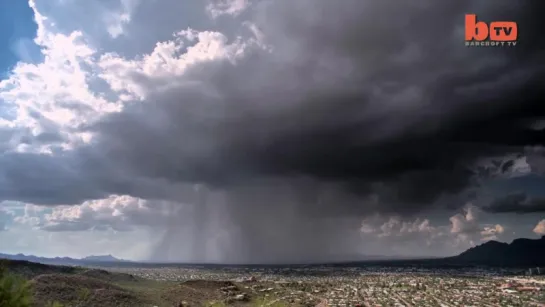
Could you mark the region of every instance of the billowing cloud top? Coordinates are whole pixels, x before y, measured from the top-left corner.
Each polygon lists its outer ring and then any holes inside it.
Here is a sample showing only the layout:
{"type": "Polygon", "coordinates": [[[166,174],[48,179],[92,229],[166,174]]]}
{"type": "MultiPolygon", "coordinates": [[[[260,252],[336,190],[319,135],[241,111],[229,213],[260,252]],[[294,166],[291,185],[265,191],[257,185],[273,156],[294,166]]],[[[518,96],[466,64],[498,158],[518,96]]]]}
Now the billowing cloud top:
{"type": "MultiPolygon", "coordinates": [[[[76,229],[105,226],[122,230],[131,226],[115,216],[127,217],[137,225],[169,225],[161,245],[163,251],[183,233],[194,242],[187,255],[181,249],[171,252],[184,259],[200,259],[214,247],[217,261],[243,261],[306,260],[313,255],[327,259],[333,249],[348,254],[359,252],[352,230],[360,228],[361,219],[379,215],[410,217],[432,210],[457,209],[480,193],[478,188],[489,181],[531,174],[540,178],[544,170],[543,90],[545,38],[537,33],[544,27],[538,2],[488,1],[458,1],[446,3],[426,0],[409,2],[348,0],[337,2],[323,0],[275,1],[216,0],[205,2],[107,0],[82,3],[29,0],[39,29],[35,41],[42,49],[43,63],[19,63],[0,85],[0,200],[51,206],[70,205],[40,222],[44,230],[76,229]],[[517,20],[520,37],[515,47],[466,47],[464,43],[464,16],[475,12],[480,20],[517,20]],[[80,221],[81,216],[101,216],[95,226],[80,221]],[[229,244],[223,247],[209,242],[211,237],[229,244]],[[268,242],[270,248],[259,247],[261,242],[268,242]]],[[[411,225],[394,218],[382,223],[385,229],[441,233],[421,218],[411,225]]],[[[459,234],[476,225],[465,215],[454,215],[450,233],[459,234]]],[[[487,237],[504,232],[502,225],[477,226],[487,237]]],[[[487,207],[489,212],[521,211],[501,202],[487,207]]],[[[527,212],[543,211],[543,206],[531,205],[527,212]]]]}

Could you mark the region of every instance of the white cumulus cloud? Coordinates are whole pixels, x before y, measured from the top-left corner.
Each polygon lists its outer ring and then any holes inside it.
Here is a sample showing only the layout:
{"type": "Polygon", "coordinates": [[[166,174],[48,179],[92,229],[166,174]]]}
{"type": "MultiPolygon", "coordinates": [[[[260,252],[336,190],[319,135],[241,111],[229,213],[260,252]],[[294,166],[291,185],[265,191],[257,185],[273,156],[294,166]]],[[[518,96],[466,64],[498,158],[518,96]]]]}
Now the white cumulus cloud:
{"type": "Polygon", "coordinates": [[[533,232],[539,235],[545,235],[545,220],[540,220],[536,225],[533,230],[533,232]]]}

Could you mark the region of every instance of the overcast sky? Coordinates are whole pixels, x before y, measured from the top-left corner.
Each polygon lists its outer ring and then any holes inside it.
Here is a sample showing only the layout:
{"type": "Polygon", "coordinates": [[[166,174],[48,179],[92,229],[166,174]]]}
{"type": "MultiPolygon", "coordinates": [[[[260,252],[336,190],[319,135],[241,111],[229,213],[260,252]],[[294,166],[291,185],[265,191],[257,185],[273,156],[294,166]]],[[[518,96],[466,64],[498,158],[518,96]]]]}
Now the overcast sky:
{"type": "Polygon", "coordinates": [[[92,254],[109,254],[134,260],[222,262],[302,262],[346,259],[360,255],[433,256],[453,255],[490,239],[509,242],[515,238],[545,236],[545,39],[540,31],[545,25],[540,15],[545,4],[537,1],[476,1],[254,0],[118,0],[74,1],[29,0],[29,14],[20,17],[37,28],[33,43],[27,36],[16,39],[15,60],[4,61],[0,84],[0,252],[80,257],[92,254]],[[464,43],[464,16],[474,12],[483,21],[505,20],[518,22],[519,40],[515,47],[466,47],[464,43]]]}

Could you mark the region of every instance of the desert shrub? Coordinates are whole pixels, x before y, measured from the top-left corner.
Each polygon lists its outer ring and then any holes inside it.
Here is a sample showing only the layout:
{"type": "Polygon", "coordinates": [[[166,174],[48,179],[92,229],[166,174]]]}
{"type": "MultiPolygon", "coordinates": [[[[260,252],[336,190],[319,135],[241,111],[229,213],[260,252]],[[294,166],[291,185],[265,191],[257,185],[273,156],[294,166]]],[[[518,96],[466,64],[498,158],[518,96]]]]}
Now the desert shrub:
{"type": "Polygon", "coordinates": [[[205,305],[208,307],[224,307],[228,306],[223,302],[219,301],[211,301],[213,302],[209,302],[205,305]]]}
{"type": "MultiPolygon", "coordinates": [[[[78,296],[80,300],[86,301],[91,295],[91,291],[87,288],[78,288],[77,291],[78,296]]],[[[56,305],[55,307],[57,307],[56,305]]]]}
{"type": "Polygon", "coordinates": [[[29,307],[31,302],[31,296],[29,283],[25,280],[8,272],[4,264],[0,262],[0,307],[29,307]]]}
{"type": "Polygon", "coordinates": [[[263,297],[256,300],[253,304],[254,307],[286,307],[289,305],[285,302],[281,301],[263,297]]]}

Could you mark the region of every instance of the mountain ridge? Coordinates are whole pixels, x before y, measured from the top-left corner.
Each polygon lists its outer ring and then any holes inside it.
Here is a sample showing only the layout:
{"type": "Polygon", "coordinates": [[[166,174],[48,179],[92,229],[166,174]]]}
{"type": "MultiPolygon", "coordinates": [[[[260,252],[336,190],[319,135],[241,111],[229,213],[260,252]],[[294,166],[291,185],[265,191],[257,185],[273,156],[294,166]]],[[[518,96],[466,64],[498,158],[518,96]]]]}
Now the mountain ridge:
{"type": "Polygon", "coordinates": [[[32,255],[26,255],[21,253],[15,254],[10,254],[0,253],[0,259],[21,260],[33,262],[46,264],[61,265],[74,265],[90,263],[103,263],[126,262],[131,262],[128,260],[118,259],[110,254],[106,255],[92,255],[81,258],[61,257],[44,257],[32,255]]]}
{"type": "Polygon", "coordinates": [[[545,266],[545,235],[538,239],[518,238],[509,243],[500,242],[492,240],[471,248],[452,258],[461,262],[500,266],[545,266]]]}

